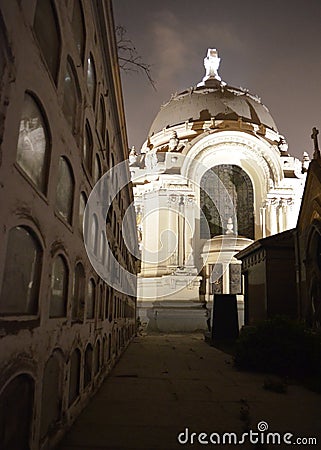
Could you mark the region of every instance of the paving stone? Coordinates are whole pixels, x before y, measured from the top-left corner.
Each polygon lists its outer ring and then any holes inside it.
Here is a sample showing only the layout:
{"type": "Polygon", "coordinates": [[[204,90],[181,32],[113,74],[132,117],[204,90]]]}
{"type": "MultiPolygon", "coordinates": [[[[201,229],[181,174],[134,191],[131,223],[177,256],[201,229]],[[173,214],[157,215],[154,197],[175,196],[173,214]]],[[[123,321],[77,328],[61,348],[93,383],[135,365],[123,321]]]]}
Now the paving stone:
{"type": "MultiPolygon", "coordinates": [[[[208,447],[223,448],[227,446],[195,443],[179,444],[177,436],[188,428],[189,438],[192,432],[197,433],[195,440],[201,432],[206,432],[208,436],[212,433],[236,432],[239,437],[249,427],[256,432],[258,422],[266,421],[271,432],[291,432],[295,435],[317,437],[321,444],[321,396],[296,385],[289,386],[285,395],[263,389],[265,375],[237,371],[233,366],[231,357],[219,350],[206,344],[201,334],[142,335],[133,341],[111,374],[105,381],[98,393],[76,421],[59,446],[59,450],[173,450],[185,448],[202,449],[208,447]]],[[[245,449],[254,447],[248,442],[240,447],[245,449]]],[[[284,444],[276,447],[280,449],[292,447],[284,444]]]]}

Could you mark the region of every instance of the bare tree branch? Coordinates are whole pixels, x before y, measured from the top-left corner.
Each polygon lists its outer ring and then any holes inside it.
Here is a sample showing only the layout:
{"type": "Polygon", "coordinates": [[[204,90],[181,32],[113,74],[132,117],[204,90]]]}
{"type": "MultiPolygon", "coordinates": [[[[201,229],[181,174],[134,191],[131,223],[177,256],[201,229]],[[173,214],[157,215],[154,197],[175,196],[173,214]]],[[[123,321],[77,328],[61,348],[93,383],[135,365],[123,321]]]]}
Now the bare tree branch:
{"type": "Polygon", "coordinates": [[[118,53],[119,64],[120,68],[126,72],[134,72],[138,73],[141,71],[143,72],[156,92],[156,85],[155,81],[152,77],[151,72],[151,65],[144,62],[142,58],[138,53],[136,49],[131,40],[127,38],[127,31],[124,27],[119,25],[120,26],[116,26],[116,34],[118,53]]]}

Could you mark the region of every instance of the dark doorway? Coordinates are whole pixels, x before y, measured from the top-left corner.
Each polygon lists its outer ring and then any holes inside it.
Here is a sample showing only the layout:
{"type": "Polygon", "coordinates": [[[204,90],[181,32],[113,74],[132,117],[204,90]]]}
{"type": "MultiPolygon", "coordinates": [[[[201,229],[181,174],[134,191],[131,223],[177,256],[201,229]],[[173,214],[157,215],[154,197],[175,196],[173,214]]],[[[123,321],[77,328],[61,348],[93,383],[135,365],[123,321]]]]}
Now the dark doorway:
{"type": "Polygon", "coordinates": [[[22,374],[13,379],[7,386],[0,397],[0,446],[1,450],[30,450],[29,442],[30,436],[31,421],[33,412],[34,386],[34,382],[32,378],[26,374],[22,374]]]}

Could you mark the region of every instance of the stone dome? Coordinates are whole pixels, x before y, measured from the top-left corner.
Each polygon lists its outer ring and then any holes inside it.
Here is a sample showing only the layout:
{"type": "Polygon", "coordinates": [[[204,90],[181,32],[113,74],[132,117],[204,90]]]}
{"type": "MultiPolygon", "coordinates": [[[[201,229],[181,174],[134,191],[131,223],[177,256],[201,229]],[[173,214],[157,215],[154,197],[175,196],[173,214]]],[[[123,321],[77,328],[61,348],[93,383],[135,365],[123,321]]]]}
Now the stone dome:
{"type": "Polygon", "coordinates": [[[277,128],[275,123],[267,108],[261,102],[258,98],[241,89],[234,88],[229,86],[221,86],[217,88],[210,88],[205,86],[187,90],[177,95],[173,96],[169,102],[162,106],[151,127],[149,133],[150,136],[160,131],[165,128],[181,124],[187,121],[189,122],[214,119],[219,120],[237,120],[240,118],[245,122],[261,125],[261,124],[277,132],[277,128]]]}
{"type": "Polygon", "coordinates": [[[181,124],[185,122],[201,121],[214,119],[217,120],[236,120],[241,119],[245,122],[264,126],[277,132],[277,127],[269,111],[259,98],[251,94],[245,89],[229,86],[222,82],[217,72],[220,59],[215,49],[209,49],[207,56],[204,60],[206,74],[202,81],[196,87],[188,89],[178,94],[172,96],[169,102],[162,106],[153,123],[149,132],[149,137],[165,128],[181,124]]]}

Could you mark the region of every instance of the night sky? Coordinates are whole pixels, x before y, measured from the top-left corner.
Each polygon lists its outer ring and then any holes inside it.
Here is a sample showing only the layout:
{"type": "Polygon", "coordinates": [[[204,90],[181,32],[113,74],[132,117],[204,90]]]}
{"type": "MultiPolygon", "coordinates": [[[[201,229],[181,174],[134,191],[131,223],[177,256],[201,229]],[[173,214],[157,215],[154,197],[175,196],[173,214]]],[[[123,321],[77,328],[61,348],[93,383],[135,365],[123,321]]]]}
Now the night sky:
{"type": "Polygon", "coordinates": [[[135,145],[138,151],[146,138],[151,124],[161,105],[170,99],[171,94],[197,84],[204,75],[203,59],[206,55],[207,48],[217,48],[221,59],[219,71],[222,80],[233,86],[247,88],[253,94],[257,94],[268,108],[280,131],[287,138],[290,153],[301,158],[302,152],[307,150],[311,157],[314,145],[310,137],[313,125],[321,130],[321,0],[231,0],[227,1],[207,0],[184,1],[180,0],[113,0],[115,23],[126,28],[127,37],[131,39],[145,63],[150,63],[152,76],[156,83],[157,92],[152,88],[144,74],[122,72],[123,87],[129,145],[135,145]]]}

